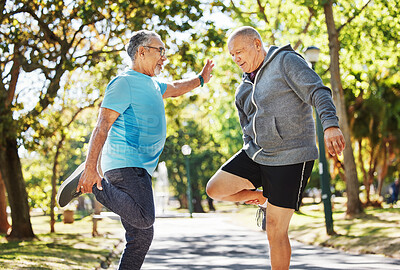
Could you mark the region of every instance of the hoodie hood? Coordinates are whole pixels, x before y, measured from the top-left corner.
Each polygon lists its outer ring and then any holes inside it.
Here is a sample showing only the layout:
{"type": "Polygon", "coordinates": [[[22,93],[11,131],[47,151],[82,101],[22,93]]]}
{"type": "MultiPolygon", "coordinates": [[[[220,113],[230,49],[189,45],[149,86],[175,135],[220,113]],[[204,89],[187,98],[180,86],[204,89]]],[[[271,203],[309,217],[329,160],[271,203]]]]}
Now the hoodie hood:
{"type": "MultiPolygon", "coordinates": [[[[271,45],[268,49],[266,57],[265,57],[261,66],[259,70],[260,71],[267,65],[281,52],[286,51],[293,52],[300,56],[302,59],[303,57],[302,56],[294,51],[290,44],[287,44],[287,45],[280,47],[273,45],[271,45]]],[[[244,73],[243,76],[243,80],[245,79],[249,79],[249,73],[244,73]]]]}

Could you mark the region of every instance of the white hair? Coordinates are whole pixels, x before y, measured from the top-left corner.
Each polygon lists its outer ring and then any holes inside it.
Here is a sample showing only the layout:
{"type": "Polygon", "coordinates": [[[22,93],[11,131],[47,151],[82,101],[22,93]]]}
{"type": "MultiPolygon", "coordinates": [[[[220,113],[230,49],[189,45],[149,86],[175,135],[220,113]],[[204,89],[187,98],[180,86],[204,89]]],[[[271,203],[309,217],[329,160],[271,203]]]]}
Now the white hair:
{"type": "Polygon", "coordinates": [[[157,33],[147,30],[139,30],[141,31],[134,32],[134,33],[130,39],[129,43],[126,50],[132,61],[134,61],[139,47],[141,46],[145,46],[149,44],[150,44],[152,38],[155,37],[161,38],[160,37],[157,33]]]}

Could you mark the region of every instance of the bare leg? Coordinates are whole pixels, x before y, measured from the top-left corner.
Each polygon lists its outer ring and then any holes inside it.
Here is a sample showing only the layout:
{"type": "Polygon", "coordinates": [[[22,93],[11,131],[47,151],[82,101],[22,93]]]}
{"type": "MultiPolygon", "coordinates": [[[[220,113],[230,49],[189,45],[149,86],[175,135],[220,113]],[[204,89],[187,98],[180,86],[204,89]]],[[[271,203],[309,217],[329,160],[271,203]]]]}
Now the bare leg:
{"type": "Polygon", "coordinates": [[[251,201],[255,203],[263,204],[266,200],[261,191],[251,190],[255,188],[249,180],[221,170],[218,170],[216,174],[211,178],[207,184],[206,190],[208,195],[212,198],[216,200],[226,201],[239,202],[251,201]]]}
{"type": "Polygon", "coordinates": [[[291,248],[289,239],[288,234],[288,229],[291,218],[294,212],[294,209],[283,208],[272,205],[268,202],[268,206],[266,209],[266,213],[267,233],[270,249],[270,254],[272,270],[285,270],[289,269],[291,254],[291,248]]]}

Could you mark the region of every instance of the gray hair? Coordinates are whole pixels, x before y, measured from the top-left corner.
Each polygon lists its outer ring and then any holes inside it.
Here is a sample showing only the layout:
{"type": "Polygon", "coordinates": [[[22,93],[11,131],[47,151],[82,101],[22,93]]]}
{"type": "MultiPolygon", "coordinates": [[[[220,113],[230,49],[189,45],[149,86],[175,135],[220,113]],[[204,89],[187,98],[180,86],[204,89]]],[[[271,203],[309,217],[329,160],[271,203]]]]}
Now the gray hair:
{"type": "Polygon", "coordinates": [[[131,37],[126,49],[127,52],[132,61],[134,61],[139,47],[141,46],[145,46],[149,44],[150,44],[152,38],[155,37],[161,38],[160,37],[157,33],[147,30],[141,30],[133,33],[132,37],[131,37]]]}
{"type": "Polygon", "coordinates": [[[262,43],[262,39],[259,33],[255,28],[248,26],[244,26],[237,29],[233,32],[231,34],[228,39],[228,41],[227,43],[231,42],[234,38],[239,37],[239,36],[246,37],[253,40],[255,39],[259,39],[262,43]]]}

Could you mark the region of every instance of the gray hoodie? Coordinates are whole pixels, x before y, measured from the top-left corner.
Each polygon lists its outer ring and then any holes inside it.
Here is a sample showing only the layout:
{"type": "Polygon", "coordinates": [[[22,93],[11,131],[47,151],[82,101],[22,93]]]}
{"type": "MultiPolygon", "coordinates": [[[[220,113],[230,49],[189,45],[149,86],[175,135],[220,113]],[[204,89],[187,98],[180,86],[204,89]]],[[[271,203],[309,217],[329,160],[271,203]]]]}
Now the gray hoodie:
{"type": "Polygon", "coordinates": [[[244,144],[243,148],[249,157],[259,164],[274,166],[294,164],[317,159],[319,154],[316,145],[316,134],[312,106],[314,106],[321,119],[322,125],[324,130],[330,127],[339,127],[335,107],[333,103],[331,90],[323,84],[319,76],[310,68],[305,60],[288,45],[281,47],[271,46],[268,51],[261,67],[252,83],[247,74],[243,74],[243,80],[236,92],[236,104],[243,133],[244,144]]]}

